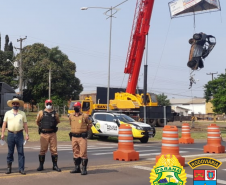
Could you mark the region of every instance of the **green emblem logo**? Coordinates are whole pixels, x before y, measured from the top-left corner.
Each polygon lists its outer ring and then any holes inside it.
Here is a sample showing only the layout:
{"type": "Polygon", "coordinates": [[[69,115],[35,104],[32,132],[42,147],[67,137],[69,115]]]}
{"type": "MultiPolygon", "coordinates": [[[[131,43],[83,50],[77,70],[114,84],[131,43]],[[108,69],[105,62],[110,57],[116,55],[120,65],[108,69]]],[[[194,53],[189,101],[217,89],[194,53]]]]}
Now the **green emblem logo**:
{"type": "Polygon", "coordinates": [[[162,155],[159,159],[156,165],[152,170],[150,174],[150,179],[151,185],[185,185],[187,179],[185,171],[177,159],[173,154],[171,158],[170,155],[166,155],[166,159],[164,155],[162,155]]]}
{"type": "Polygon", "coordinates": [[[100,124],[98,123],[97,122],[95,126],[98,131],[100,128],[100,124]]]}

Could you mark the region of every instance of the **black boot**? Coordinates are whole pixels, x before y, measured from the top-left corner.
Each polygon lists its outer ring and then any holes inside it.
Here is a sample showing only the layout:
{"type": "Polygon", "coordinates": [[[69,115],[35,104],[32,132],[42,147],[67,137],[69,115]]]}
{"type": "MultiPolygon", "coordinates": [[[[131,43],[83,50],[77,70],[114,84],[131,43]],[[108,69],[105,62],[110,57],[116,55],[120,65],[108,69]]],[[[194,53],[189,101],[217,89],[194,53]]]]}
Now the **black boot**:
{"type": "Polygon", "coordinates": [[[43,166],[45,161],[45,155],[39,155],[39,160],[40,164],[38,168],[37,167],[37,171],[41,171],[45,169],[44,168],[43,166]]]}
{"type": "Polygon", "coordinates": [[[87,169],[88,159],[82,159],[82,166],[81,171],[81,175],[87,175],[87,169]]]}
{"type": "Polygon", "coordinates": [[[10,174],[11,172],[12,167],[12,163],[7,163],[7,170],[6,174],[10,174]]]}
{"type": "Polygon", "coordinates": [[[54,170],[60,172],[61,172],[61,170],[60,167],[59,169],[57,165],[58,155],[52,155],[53,169],[54,170]]]}
{"type": "Polygon", "coordinates": [[[80,167],[81,162],[81,158],[74,158],[75,169],[69,172],[72,173],[80,173],[81,172],[80,167]]]}

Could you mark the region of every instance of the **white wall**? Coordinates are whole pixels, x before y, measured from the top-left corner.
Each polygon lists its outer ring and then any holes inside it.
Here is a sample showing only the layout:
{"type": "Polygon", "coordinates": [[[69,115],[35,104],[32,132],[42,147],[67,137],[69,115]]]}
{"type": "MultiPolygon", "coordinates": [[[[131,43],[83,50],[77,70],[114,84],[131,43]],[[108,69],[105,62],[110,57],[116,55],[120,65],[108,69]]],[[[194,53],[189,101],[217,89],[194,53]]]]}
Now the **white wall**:
{"type": "Polygon", "coordinates": [[[177,106],[182,107],[187,109],[191,109],[188,111],[188,114],[191,114],[191,112],[194,112],[194,114],[200,114],[198,113],[205,114],[206,114],[206,105],[204,104],[192,104],[188,105],[176,104],[170,104],[173,106],[177,106]]]}
{"type": "Polygon", "coordinates": [[[177,106],[172,106],[172,109],[178,113],[183,113],[183,116],[188,116],[188,110],[183,109],[177,106]]]}

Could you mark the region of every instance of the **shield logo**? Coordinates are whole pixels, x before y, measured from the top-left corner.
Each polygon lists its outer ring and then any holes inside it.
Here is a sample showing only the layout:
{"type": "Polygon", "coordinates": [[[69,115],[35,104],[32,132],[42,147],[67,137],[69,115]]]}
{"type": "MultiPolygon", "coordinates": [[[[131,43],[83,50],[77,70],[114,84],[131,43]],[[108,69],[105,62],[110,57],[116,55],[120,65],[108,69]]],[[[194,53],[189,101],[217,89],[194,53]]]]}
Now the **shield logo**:
{"type": "Polygon", "coordinates": [[[208,180],[213,180],[215,177],[215,173],[216,171],[215,170],[211,171],[213,170],[208,170],[207,172],[207,176],[208,180]]]}

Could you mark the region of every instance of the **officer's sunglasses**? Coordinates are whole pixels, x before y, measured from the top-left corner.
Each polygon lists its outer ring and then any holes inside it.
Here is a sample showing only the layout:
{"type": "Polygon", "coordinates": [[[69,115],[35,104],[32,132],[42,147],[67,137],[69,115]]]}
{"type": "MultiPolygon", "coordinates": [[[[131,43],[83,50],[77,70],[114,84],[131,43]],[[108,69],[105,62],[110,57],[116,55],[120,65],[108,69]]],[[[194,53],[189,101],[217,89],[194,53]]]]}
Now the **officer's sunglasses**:
{"type": "Polygon", "coordinates": [[[48,103],[45,105],[52,105],[52,103],[48,103]]]}
{"type": "Polygon", "coordinates": [[[19,105],[19,103],[12,103],[12,105],[20,106],[19,105]]]}

